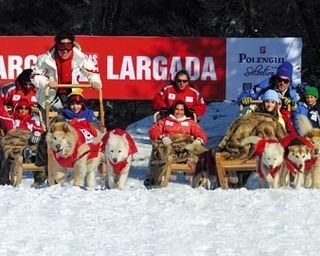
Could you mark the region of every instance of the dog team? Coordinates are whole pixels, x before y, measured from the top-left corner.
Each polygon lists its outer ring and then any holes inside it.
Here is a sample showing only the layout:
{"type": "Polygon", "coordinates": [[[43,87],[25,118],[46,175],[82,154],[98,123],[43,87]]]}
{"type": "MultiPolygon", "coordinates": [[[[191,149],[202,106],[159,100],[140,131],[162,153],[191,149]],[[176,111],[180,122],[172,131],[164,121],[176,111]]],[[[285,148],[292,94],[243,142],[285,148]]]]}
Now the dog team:
{"type": "MultiPolygon", "coordinates": [[[[95,117],[94,112],[85,106],[85,98],[80,88],[58,87],[62,84],[77,84],[79,75],[85,76],[92,88],[101,89],[102,85],[100,77],[94,64],[81,50],[73,35],[67,34],[57,34],[53,46],[44,54],[38,57],[35,66],[22,72],[13,83],[1,89],[0,120],[1,130],[5,133],[4,137],[9,136],[13,130],[20,129],[28,131],[30,137],[25,147],[3,150],[0,154],[1,160],[16,159],[17,154],[22,154],[27,162],[34,153],[30,148],[37,147],[35,161],[38,166],[45,165],[47,161],[47,145],[54,159],[55,181],[61,184],[66,182],[68,170],[73,169],[72,185],[94,187],[96,183],[96,173],[98,169],[105,174],[105,184],[107,188],[125,188],[133,156],[138,150],[131,136],[123,130],[117,129],[105,132],[103,124],[95,117]],[[46,118],[45,103],[50,102],[51,110],[60,113],[46,124],[42,121],[46,118]]],[[[259,177],[261,188],[295,187],[320,188],[320,163],[318,159],[320,146],[320,109],[317,102],[319,96],[317,88],[313,87],[306,88],[304,103],[298,100],[299,96],[292,85],[293,67],[289,62],[283,62],[274,75],[249,90],[244,91],[239,97],[239,102],[243,105],[251,105],[257,99],[262,99],[262,103],[250,108],[245,117],[241,117],[232,124],[217,148],[231,158],[256,157],[256,173],[259,177]],[[258,115],[263,119],[249,117],[258,115]]],[[[174,135],[180,134],[190,136],[191,140],[178,151],[181,156],[184,150],[205,145],[208,138],[196,119],[205,114],[206,108],[205,100],[191,82],[189,73],[185,70],[179,70],[173,80],[156,94],[152,102],[155,111],[160,111],[160,118],[150,129],[150,139],[158,144],[160,158],[158,168],[151,168],[144,185],[156,185],[161,179],[168,154],[178,154],[173,150],[175,146],[174,135]]],[[[0,184],[9,184],[8,166],[2,164],[0,171],[0,184]]],[[[187,150],[193,157],[186,157],[187,164],[194,169],[200,153],[195,154],[187,150]]],[[[46,178],[46,172],[34,174],[35,186],[43,183],[46,178]]]]}

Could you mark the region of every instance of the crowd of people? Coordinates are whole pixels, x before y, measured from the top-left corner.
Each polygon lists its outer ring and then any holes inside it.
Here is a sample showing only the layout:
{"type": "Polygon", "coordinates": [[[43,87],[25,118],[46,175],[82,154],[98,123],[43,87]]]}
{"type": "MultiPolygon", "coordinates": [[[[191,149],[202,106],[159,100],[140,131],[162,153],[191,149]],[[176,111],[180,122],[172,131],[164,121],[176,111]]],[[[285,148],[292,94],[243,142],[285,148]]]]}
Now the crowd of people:
{"type": "MultiPolygon", "coordinates": [[[[85,119],[100,126],[101,122],[94,116],[93,110],[87,108],[82,89],[58,88],[58,84],[78,84],[76,70],[80,71],[82,75],[88,79],[93,88],[103,88],[100,76],[97,72],[94,64],[86,58],[74,36],[67,34],[59,34],[54,37],[54,45],[45,53],[39,56],[36,63],[32,68],[23,70],[15,81],[2,87],[0,95],[0,127],[3,135],[14,129],[30,130],[30,144],[37,144],[45,133],[46,129],[45,103],[48,102],[54,111],[58,111],[63,118],[68,121],[75,119],[85,119]],[[45,91],[49,86],[49,94],[46,99],[45,91]]],[[[160,112],[160,118],[150,129],[149,134],[151,141],[159,141],[168,148],[172,143],[171,134],[184,134],[192,136],[194,144],[205,145],[207,141],[207,136],[201,126],[198,118],[204,115],[206,111],[206,102],[196,86],[191,83],[188,71],[184,70],[179,70],[172,81],[166,85],[157,93],[152,101],[153,109],[160,112]]],[[[316,87],[308,87],[303,98],[301,100],[292,83],[293,73],[293,65],[289,62],[284,62],[278,68],[275,74],[266,80],[255,86],[254,90],[246,91],[239,95],[238,102],[243,105],[250,105],[259,98],[263,102],[250,110],[252,111],[270,114],[284,127],[289,134],[300,134],[295,120],[298,115],[305,115],[310,119],[314,127],[320,128],[320,107],[318,103],[319,93],[316,87]]],[[[46,178],[42,179],[35,184],[43,183],[46,178]]]]}

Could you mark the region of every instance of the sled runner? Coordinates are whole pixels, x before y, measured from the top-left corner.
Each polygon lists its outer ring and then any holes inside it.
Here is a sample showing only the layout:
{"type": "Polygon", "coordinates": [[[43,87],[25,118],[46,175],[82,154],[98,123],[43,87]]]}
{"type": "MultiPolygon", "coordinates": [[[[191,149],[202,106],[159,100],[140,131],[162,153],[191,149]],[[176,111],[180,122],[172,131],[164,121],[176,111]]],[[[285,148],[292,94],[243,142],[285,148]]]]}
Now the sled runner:
{"type": "MultiPolygon", "coordinates": [[[[17,180],[16,185],[18,185],[21,183],[22,177],[24,171],[43,171],[45,167],[39,167],[34,164],[36,163],[24,163],[21,156],[18,163],[18,170],[16,180],[17,180]]],[[[48,158],[48,172],[47,177],[49,185],[55,185],[54,168],[54,163],[53,156],[51,150],[47,150],[48,158]]],[[[95,112],[95,116],[100,118],[101,123],[100,130],[105,130],[104,122],[105,116],[103,105],[102,88],[98,89],[99,95],[99,111],[95,112]]],[[[46,101],[45,111],[46,115],[46,124],[48,125],[50,120],[59,114],[50,110],[50,106],[48,101],[46,101]]],[[[59,88],[92,88],[91,84],[61,84],[56,87],[59,88]]],[[[50,88],[48,86],[45,91],[46,95],[46,99],[48,99],[48,93],[50,88]]],[[[101,168],[103,173],[105,173],[107,168],[103,164],[101,168]]]]}

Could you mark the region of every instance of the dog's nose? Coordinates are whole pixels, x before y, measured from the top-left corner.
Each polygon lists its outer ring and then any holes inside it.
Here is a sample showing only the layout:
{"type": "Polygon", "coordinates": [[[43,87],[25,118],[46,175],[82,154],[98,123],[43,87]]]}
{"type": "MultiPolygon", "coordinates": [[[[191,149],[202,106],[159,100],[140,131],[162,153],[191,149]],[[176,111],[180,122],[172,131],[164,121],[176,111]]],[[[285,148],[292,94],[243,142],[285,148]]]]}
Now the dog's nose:
{"type": "Polygon", "coordinates": [[[56,145],[57,150],[59,150],[61,147],[61,145],[59,144],[56,145]]]}
{"type": "Polygon", "coordinates": [[[300,169],[302,169],[303,165],[304,164],[299,164],[298,167],[300,169]]]}
{"type": "Polygon", "coordinates": [[[273,165],[269,165],[269,169],[273,170],[271,169],[273,169],[273,165]]]}
{"type": "Polygon", "coordinates": [[[117,163],[117,158],[112,158],[112,161],[115,163],[117,163]]]}
{"type": "Polygon", "coordinates": [[[319,149],[317,148],[315,149],[314,150],[314,154],[316,154],[316,155],[319,153],[319,149]]]}

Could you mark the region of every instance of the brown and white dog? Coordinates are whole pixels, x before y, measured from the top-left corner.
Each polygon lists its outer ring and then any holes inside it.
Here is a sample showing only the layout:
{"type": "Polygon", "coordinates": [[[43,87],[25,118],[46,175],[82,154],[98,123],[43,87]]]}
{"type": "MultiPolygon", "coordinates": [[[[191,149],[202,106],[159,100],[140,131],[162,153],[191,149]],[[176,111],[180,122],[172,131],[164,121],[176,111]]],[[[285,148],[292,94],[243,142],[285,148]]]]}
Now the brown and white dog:
{"type": "Polygon", "coordinates": [[[308,161],[306,165],[306,170],[308,171],[306,174],[305,183],[305,187],[308,188],[320,188],[320,157],[319,159],[320,153],[320,129],[318,128],[313,128],[311,123],[307,116],[301,115],[297,117],[297,121],[300,132],[300,134],[310,139],[312,144],[313,144],[314,148],[312,152],[312,156],[311,160],[308,161]]]}
{"type": "Polygon", "coordinates": [[[107,166],[107,171],[105,184],[107,188],[111,189],[116,188],[123,190],[126,184],[130,168],[133,154],[137,153],[137,148],[134,141],[130,135],[125,131],[121,129],[115,129],[105,134],[102,140],[103,144],[102,149],[104,151],[105,159],[107,166]]]}
{"type": "Polygon", "coordinates": [[[68,169],[73,168],[73,184],[77,186],[81,186],[95,187],[95,173],[100,162],[101,133],[87,121],[74,119],[69,123],[60,118],[56,118],[50,122],[49,128],[46,137],[47,142],[50,149],[55,160],[55,178],[57,182],[61,184],[65,182],[68,169]]]}
{"type": "Polygon", "coordinates": [[[260,188],[278,188],[282,186],[282,181],[281,181],[284,157],[284,149],[281,144],[277,141],[272,139],[268,139],[266,140],[256,136],[250,136],[241,141],[243,145],[251,143],[251,144],[255,144],[256,166],[256,171],[259,176],[259,180],[260,188]]]}
{"type": "Polygon", "coordinates": [[[295,135],[289,135],[284,138],[281,141],[282,146],[285,148],[285,158],[284,156],[285,163],[284,167],[285,179],[284,185],[288,187],[290,186],[291,177],[293,178],[293,182],[292,186],[296,189],[298,189],[305,186],[305,177],[308,171],[306,169],[307,164],[312,158],[312,153],[314,148],[311,142],[306,138],[301,136],[295,135]]]}

